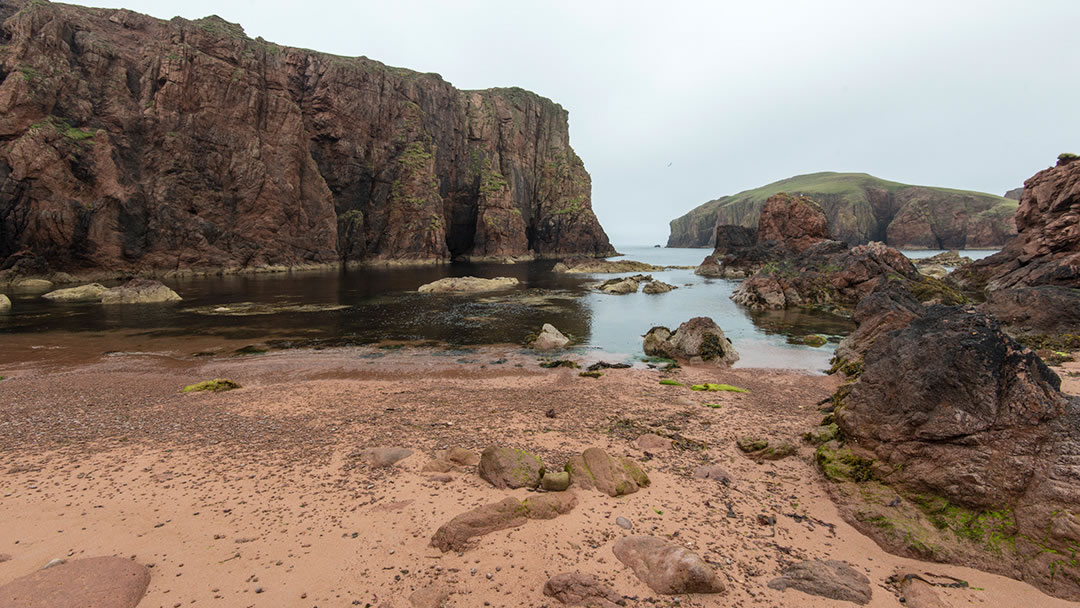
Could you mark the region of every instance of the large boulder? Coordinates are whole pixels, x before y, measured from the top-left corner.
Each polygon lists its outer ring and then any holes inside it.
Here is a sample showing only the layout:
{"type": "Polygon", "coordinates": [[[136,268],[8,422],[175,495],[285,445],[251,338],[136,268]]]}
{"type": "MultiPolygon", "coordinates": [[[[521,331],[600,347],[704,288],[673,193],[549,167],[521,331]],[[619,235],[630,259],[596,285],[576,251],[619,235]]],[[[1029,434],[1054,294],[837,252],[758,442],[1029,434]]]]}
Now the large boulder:
{"type": "Polygon", "coordinates": [[[478,467],[478,472],[481,477],[498,489],[533,488],[538,486],[544,473],[545,468],[542,462],[537,456],[523,450],[491,446],[484,450],[481,455],[478,467]]]}
{"type": "MultiPolygon", "coordinates": [[[[962,307],[933,306],[905,327],[879,336],[864,356],[861,374],[834,413],[844,440],[859,450],[862,470],[885,480],[891,488],[921,505],[938,505],[932,512],[941,519],[943,513],[960,513],[963,521],[980,522],[978,531],[967,533],[982,539],[987,529],[999,534],[982,545],[963,545],[952,550],[953,559],[1026,580],[1051,593],[1074,599],[1080,598],[1080,565],[1058,558],[1080,544],[1080,434],[1080,399],[1060,393],[1060,379],[1031,351],[1012,339],[994,318],[962,307]],[[992,550],[999,542],[1008,542],[1009,551],[992,550]]],[[[887,539],[887,528],[863,525],[863,530],[887,539]]]]}
{"type": "Polygon", "coordinates": [[[17,608],[135,608],[143,598],[150,581],[150,573],[147,568],[131,560],[118,557],[97,557],[64,562],[35,572],[0,587],[0,606],[17,608]]]}
{"type": "Polygon", "coordinates": [[[519,280],[512,277],[480,278],[469,276],[465,277],[448,277],[418,287],[418,293],[469,293],[491,291],[514,288],[519,285],[519,280]]]}
{"type": "Polygon", "coordinates": [[[93,283],[76,287],[61,289],[44,294],[42,297],[56,302],[75,303],[73,302],[101,302],[104,293],[108,290],[104,286],[97,283],[93,283]]]}
{"type": "Polygon", "coordinates": [[[602,449],[594,447],[585,450],[582,454],[573,456],[564,469],[570,473],[571,486],[588,490],[597,490],[613,497],[623,496],[637,492],[640,488],[647,487],[650,483],[648,476],[637,463],[628,458],[611,457],[602,449]]]}
{"type": "Polygon", "coordinates": [[[842,369],[851,364],[860,364],[862,357],[879,337],[895,330],[905,327],[913,320],[923,314],[924,306],[906,287],[896,282],[889,281],[880,285],[870,294],[860,300],[855,310],[854,319],[857,325],[856,330],[843,339],[836,349],[834,357],[834,367],[842,369]]]}
{"type": "Polygon", "coordinates": [[[636,272],[650,272],[663,270],[664,267],[631,260],[607,260],[592,258],[570,258],[558,263],[553,267],[553,272],[572,273],[613,273],[636,272]]]}
{"type": "Polygon", "coordinates": [[[38,294],[50,291],[54,286],[52,282],[44,279],[30,278],[17,278],[10,283],[11,290],[17,292],[38,294]]]}
{"type": "Polygon", "coordinates": [[[472,539],[500,530],[519,527],[531,519],[551,519],[571,511],[578,503],[575,494],[565,492],[536,495],[523,501],[510,497],[506,498],[499,502],[487,504],[457,516],[439,528],[434,535],[430,544],[444,552],[451,551],[464,551],[472,546],[472,539]]]}
{"type": "Polygon", "coordinates": [[[1034,287],[1017,287],[992,291],[979,309],[993,315],[1010,329],[1010,334],[1025,334],[1052,335],[1067,333],[1080,334],[1080,289],[1061,286],[1045,285],[1034,287]]]}
{"type": "Polygon", "coordinates": [[[723,593],[726,587],[713,567],[696,554],[683,547],[654,536],[628,536],[620,539],[613,546],[614,555],[624,564],[632,569],[636,576],[650,587],[656,593],[671,595],[693,593],[723,593]]]}
{"type": "Polygon", "coordinates": [[[1080,185],[1080,161],[1064,155],[1056,166],[1040,172],[1026,181],[1015,218],[1018,235],[998,253],[961,268],[951,275],[969,289],[984,289],[988,292],[1018,287],[1031,287],[1045,285],[1080,287],[1080,185]]]}
{"type": "Polygon", "coordinates": [[[177,293],[158,281],[136,278],[123,285],[106,290],[101,297],[102,304],[148,304],[174,302],[182,299],[177,293]]]}
{"type": "Polygon", "coordinates": [[[597,287],[601,292],[614,295],[624,295],[637,292],[641,284],[653,281],[652,276],[639,274],[628,277],[615,278],[603,282],[597,287]]]}
{"type": "Polygon", "coordinates": [[[791,588],[812,595],[864,605],[870,602],[873,594],[868,577],[864,574],[859,572],[846,563],[838,560],[819,560],[815,559],[792,564],[783,569],[782,575],[769,582],[768,587],[782,591],[791,588]]]}
{"type": "Polygon", "coordinates": [[[739,355],[720,327],[709,317],[696,317],[680,325],[674,333],[663,327],[651,328],[644,338],[643,347],[645,354],[696,363],[705,362],[723,366],[730,366],[739,360],[739,355]]]}
{"type": "Polygon", "coordinates": [[[649,282],[642,288],[642,292],[646,294],[660,294],[669,292],[678,288],[677,287],[658,280],[654,280],[649,282]]]}
{"type": "Polygon", "coordinates": [[[829,239],[828,222],[824,209],[809,197],[784,193],[780,193],[768,198],[762,210],[758,221],[757,238],[759,242],[774,242],[798,254],[815,244],[829,239]]]}

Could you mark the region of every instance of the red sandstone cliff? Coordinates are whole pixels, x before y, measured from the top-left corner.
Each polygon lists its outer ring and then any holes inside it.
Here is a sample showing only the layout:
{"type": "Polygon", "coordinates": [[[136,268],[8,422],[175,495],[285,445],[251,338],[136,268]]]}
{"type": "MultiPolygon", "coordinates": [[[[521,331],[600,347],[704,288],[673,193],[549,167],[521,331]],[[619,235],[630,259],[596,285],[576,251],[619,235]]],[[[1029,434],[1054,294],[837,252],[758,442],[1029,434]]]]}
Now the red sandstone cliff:
{"type": "Polygon", "coordinates": [[[246,36],[241,27],[217,18],[163,21],[125,10],[93,9],[34,0],[0,0],[0,262],[18,252],[36,254],[57,270],[124,270],[226,268],[330,263],[357,260],[445,260],[455,257],[606,255],[614,251],[591,209],[591,179],[569,144],[567,111],[549,100],[518,88],[460,92],[438,76],[389,67],[365,58],[347,58],[281,46],[246,36]]]}

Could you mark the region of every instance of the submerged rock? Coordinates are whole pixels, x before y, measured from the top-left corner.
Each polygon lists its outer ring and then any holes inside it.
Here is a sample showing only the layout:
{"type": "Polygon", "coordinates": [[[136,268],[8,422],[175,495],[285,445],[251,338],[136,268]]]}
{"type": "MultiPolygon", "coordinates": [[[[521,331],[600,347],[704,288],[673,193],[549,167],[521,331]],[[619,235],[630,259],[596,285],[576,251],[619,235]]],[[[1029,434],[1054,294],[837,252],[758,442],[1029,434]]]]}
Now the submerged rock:
{"type": "Polygon", "coordinates": [[[509,289],[519,285],[519,280],[512,277],[480,278],[469,276],[465,277],[450,277],[442,279],[418,287],[418,293],[471,293],[509,289]]]}
{"type": "Polygon", "coordinates": [[[182,299],[177,293],[160,282],[146,279],[133,279],[124,285],[106,290],[102,295],[101,302],[108,305],[115,304],[143,304],[164,303],[178,301],[182,299]]]}
{"type": "Polygon", "coordinates": [[[57,302],[100,302],[107,288],[97,283],[85,285],[57,290],[45,294],[41,297],[57,302]]]}
{"type": "Polygon", "coordinates": [[[135,608],[143,598],[151,578],[147,568],[129,559],[117,557],[97,557],[69,561],[32,573],[0,587],[0,605],[23,608],[135,608]]]}
{"type": "Polygon", "coordinates": [[[618,559],[633,570],[635,575],[657,593],[671,595],[691,593],[722,593],[725,589],[725,585],[712,567],[699,556],[685,548],[655,536],[628,536],[617,540],[612,550],[618,559]]]}
{"type": "Polygon", "coordinates": [[[538,486],[544,473],[545,468],[541,460],[536,456],[523,450],[497,447],[486,448],[481,455],[478,468],[479,475],[498,489],[533,488],[538,486]]]}
{"type": "Polygon", "coordinates": [[[11,282],[10,287],[12,291],[26,293],[42,293],[50,291],[54,286],[51,281],[42,279],[26,278],[20,278],[11,282]]]}
{"type": "Polygon", "coordinates": [[[784,568],[780,577],[774,579],[767,584],[770,588],[782,591],[790,588],[812,595],[864,605],[871,601],[872,591],[869,579],[846,563],[838,560],[819,560],[815,559],[796,563],[784,568]]]}
{"type": "Polygon", "coordinates": [[[545,583],[543,591],[545,596],[554,598],[566,606],[586,606],[602,608],[614,608],[624,603],[624,598],[607,585],[599,581],[595,576],[578,573],[564,573],[552,577],[545,583]]]}
{"type": "Polygon", "coordinates": [[[720,327],[708,317],[696,317],[684,323],[673,333],[665,327],[653,327],[644,337],[643,348],[646,355],[688,361],[693,363],[707,362],[728,367],[739,360],[739,355],[720,327]]]}
{"type": "Polygon", "coordinates": [[[657,294],[666,293],[678,288],[672,285],[656,280],[648,282],[642,289],[642,292],[646,294],[657,294]]]}

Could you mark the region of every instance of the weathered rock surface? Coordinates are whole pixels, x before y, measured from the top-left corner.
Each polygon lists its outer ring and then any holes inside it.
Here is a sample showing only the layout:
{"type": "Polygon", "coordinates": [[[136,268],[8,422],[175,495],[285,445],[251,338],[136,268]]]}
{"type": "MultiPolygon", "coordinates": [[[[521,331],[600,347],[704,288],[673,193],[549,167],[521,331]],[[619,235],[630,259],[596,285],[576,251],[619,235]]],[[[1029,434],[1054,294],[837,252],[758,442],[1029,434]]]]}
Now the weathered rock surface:
{"type": "Polygon", "coordinates": [[[727,367],[739,360],[739,355],[720,327],[708,317],[696,317],[682,324],[673,332],[663,327],[651,328],[644,338],[643,349],[646,355],[663,357],[695,363],[706,362],[727,367]]]}
{"type": "Polygon", "coordinates": [[[100,302],[107,288],[97,283],[90,284],[77,287],[61,289],[44,294],[42,297],[56,302],[100,302]]]}
{"type": "Polygon", "coordinates": [[[972,263],[973,259],[965,256],[961,256],[957,250],[950,250],[933,256],[922,258],[913,258],[912,261],[921,271],[923,266],[933,266],[938,265],[952,267],[957,267],[972,263]]]}
{"type": "Polygon", "coordinates": [[[448,586],[436,583],[432,585],[419,589],[409,596],[409,603],[412,608],[443,608],[446,604],[451,594],[451,590],[448,586]]]}
{"type": "MultiPolygon", "coordinates": [[[[1080,567],[1054,556],[1080,543],[1080,485],[1076,483],[1080,453],[1080,399],[1059,393],[1060,380],[1036,355],[1010,338],[994,318],[959,307],[934,306],[902,329],[878,337],[864,357],[862,372],[834,414],[844,438],[877,460],[871,470],[881,471],[889,486],[925,505],[939,501],[985,522],[984,526],[1009,539],[1009,551],[993,551],[989,545],[963,544],[951,550],[947,557],[1028,581],[1050,593],[1073,599],[1080,598],[1080,567]]],[[[859,528],[895,550],[897,544],[885,528],[863,525],[859,528]]]]}
{"type": "Polygon", "coordinates": [[[0,155],[0,261],[23,249],[41,255],[52,269],[142,271],[291,267],[352,261],[411,260],[444,261],[457,257],[559,257],[615,253],[591,209],[591,178],[569,144],[567,112],[554,102],[518,88],[460,91],[436,75],[395,68],[364,58],[344,58],[249,38],[240,26],[215,17],[163,21],[125,10],[106,10],[27,0],[7,0],[0,9],[5,45],[0,133],[8,144],[0,155]]]}
{"type": "Polygon", "coordinates": [[[545,472],[541,480],[541,488],[546,491],[560,492],[569,489],[571,481],[570,475],[567,471],[557,472],[550,471],[545,472]]]}
{"type": "Polygon", "coordinates": [[[650,484],[648,476],[637,463],[628,458],[612,457],[600,448],[593,447],[585,450],[582,454],[574,456],[566,466],[566,471],[570,473],[572,486],[587,490],[594,489],[614,497],[622,496],[634,493],[650,484]]]}
{"type": "Polygon", "coordinates": [[[568,491],[534,496],[522,501],[509,497],[499,502],[487,504],[457,516],[439,528],[432,539],[431,545],[443,551],[464,551],[471,548],[471,539],[501,530],[521,526],[531,519],[551,519],[571,511],[577,504],[577,497],[568,491]]]}
{"type": "Polygon", "coordinates": [[[756,226],[765,201],[771,196],[783,192],[808,196],[821,203],[828,220],[829,234],[853,246],[879,240],[897,248],[999,248],[1017,232],[1011,219],[1017,205],[1014,201],[990,194],[909,185],[883,180],[866,174],[825,172],[799,176],[708,202],[671,222],[668,247],[707,247],[720,244],[715,240],[717,227],[727,225],[751,228],[756,226]]]}
{"type": "Polygon", "coordinates": [[[519,280],[512,277],[480,278],[468,276],[469,277],[447,277],[418,287],[418,293],[471,293],[509,289],[519,285],[519,280]]]}
{"type": "Polygon", "coordinates": [[[478,472],[481,477],[499,489],[524,487],[533,488],[538,486],[543,475],[545,467],[538,457],[522,450],[492,446],[484,450],[481,455],[478,467],[478,472]]]}
{"type": "Polygon", "coordinates": [[[0,605],[24,608],[135,608],[143,597],[150,582],[150,573],[147,568],[130,560],[117,557],[98,557],[69,561],[25,576],[0,587],[0,605]]]}
{"type": "Polygon", "coordinates": [[[659,452],[668,450],[672,448],[673,442],[671,439],[651,433],[640,435],[635,441],[635,446],[640,450],[652,452],[659,452]]]}
{"type": "Polygon", "coordinates": [[[950,608],[940,597],[935,588],[916,574],[905,574],[899,576],[900,582],[900,589],[906,608],[950,608]]]}
{"type": "Polygon", "coordinates": [[[988,292],[1018,287],[1032,287],[1045,285],[1080,288],[1080,162],[1073,160],[1061,160],[1056,167],[1044,170],[1027,180],[1015,218],[1018,236],[998,253],[973,263],[953,273],[954,279],[971,289],[984,289],[988,292]]]}
{"type": "Polygon", "coordinates": [[[11,310],[12,304],[10,298],[6,295],[0,293],[0,312],[6,312],[11,310]]]}
{"type": "Polygon", "coordinates": [[[631,260],[608,260],[589,258],[570,258],[557,263],[553,268],[553,272],[574,273],[613,273],[636,272],[651,272],[664,270],[664,267],[631,260]]]}
{"type": "Polygon", "coordinates": [[[731,484],[732,479],[729,473],[721,466],[714,464],[702,465],[695,468],[692,473],[692,477],[696,479],[707,479],[714,480],[725,485],[731,484]]]}
{"type": "Polygon", "coordinates": [[[725,589],[725,585],[712,567],[699,556],[683,547],[654,536],[628,536],[618,540],[613,547],[613,552],[618,559],[633,570],[636,576],[650,587],[656,593],[671,595],[689,593],[722,593],[725,589]]]}
{"type": "Polygon", "coordinates": [[[660,294],[669,292],[678,288],[674,286],[658,280],[654,280],[649,282],[642,288],[642,292],[646,294],[660,294]]]}
{"type": "Polygon", "coordinates": [[[846,563],[838,560],[809,560],[793,564],[783,569],[781,576],[769,582],[768,587],[779,590],[794,589],[812,595],[864,605],[870,602],[872,595],[869,579],[846,563]]]}
{"type": "Polygon", "coordinates": [[[360,454],[361,459],[370,466],[377,467],[389,467],[406,458],[413,454],[413,450],[401,447],[376,447],[362,450],[360,454]]]}
{"type": "Polygon", "coordinates": [[[543,591],[545,596],[554,598],[566,606],[586,606],[604,608],[613,608],[620,605],[624,602],[624,598],[609,586],[598,580],[595,576],[579,573],[562,573],[551,578],[545,583],[543,591]]]}
{"type": "Polygon", "coordinates": [[[979,306],[980,310],[994,316],[1009,328],[1012,335],[1025,334],[1050,335],[1069,333],[1076,334],[1080,333],[1080,289],[1060,286],[1043,285],[1035,287],[1021,287],[997,290],[990,293],[984,303],[979,306]]]}
{"type": "Polygon", "coordinates": [[[556,328],[550,324],[544,324],[540,333],[530,345],[533,349],[541,351],[550,351],[564,348],[569,344],[570,340],[556,328]]]}
{"type": "Polygon", "coordinates": [[[43,279],[27,278],[14,278],[9,284],[11,291],[26,293],[44,293],[53,289],[54,285],[51,281],[43,279]]]}
{"type": "Polygon", "coordinates": [[[467,449],[459,447],[447,449],[442,455],[443,459],[460,466],[476,466],[480,460],[480,456],[473,452],[467,449]]]}
{"type": "Polygon", "coordinates": [[[854,319],[857,324],[856,330],[843,339],[836,349],[834,357],[834,366],[841,367],[850,363],[861,364],[862,357],[879,337],[893,331],[907,326],[910,322],[924,313],[924,306],[908,289],[899,283],[890,281],[881,284],[871,293],[860,300],[855,310],[854,319]]]}
{"type": "Polygon", "coordinates": [[[763,268],[741,284],[730,297],[737,303],[756,310],[801,307],[809,307],[843,311],[854,309],[859,301],[885,282],[890,280],[922,285],[933,279],[922,278],[912,263],[897,250],[877,242],[850,248],[837,241],[822,241],[795,257],[784,259],[763,268]]]}
{"type": "Polygon", "coordinates": [[[939,264],[925,264],[917,266],[919,272],[925,276],[931,277],[937,279],[944,279],[949,273],[948,269],[944,266],[939,264]]]}
{"type": "Polygon", "coordinates": [[[630,277],[623,277],[611,279],[600,283],[598,288],[601,292],[614,295],[624,295],[637,292],[642,283],[652,282],[654,278],[650,275],[642,275],[638,274],[630,277]]]}
{"type": "Polygon", "coordinates": [[[134,279],[123,285],[106,290],[101,295],[101,304],[151,304],[173,302],[183,299],[174,291],[158,281],[143,279],[134,279]]]}

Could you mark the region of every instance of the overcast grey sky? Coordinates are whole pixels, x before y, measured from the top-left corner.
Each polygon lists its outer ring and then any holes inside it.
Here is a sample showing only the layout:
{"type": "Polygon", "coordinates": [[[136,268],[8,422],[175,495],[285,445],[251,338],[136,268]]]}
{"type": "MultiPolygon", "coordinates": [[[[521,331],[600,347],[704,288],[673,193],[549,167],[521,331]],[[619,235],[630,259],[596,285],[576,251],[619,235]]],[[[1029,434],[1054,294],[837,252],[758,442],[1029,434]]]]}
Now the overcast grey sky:
{"type": "Polygon", "coordinates": [[[461,89],[519,85],[557,101],[570,111],[571,142],[593,177],[593,206],[616,246],[666,242],[669,221],[705,201],[798,174],[827,170],[859,171],[902,182],[1003,193],[1052,163],[1060,151],[1080,151],[1080,0],[867,0],[676,2],[600,2],[416,1],[354,2],[343,0],[100,0],[84,4],[131,9],[163,18],[217,15],[243,25],[249,36],[344,55],[365,55],[392,65],[439,74],[461,89]]]}

